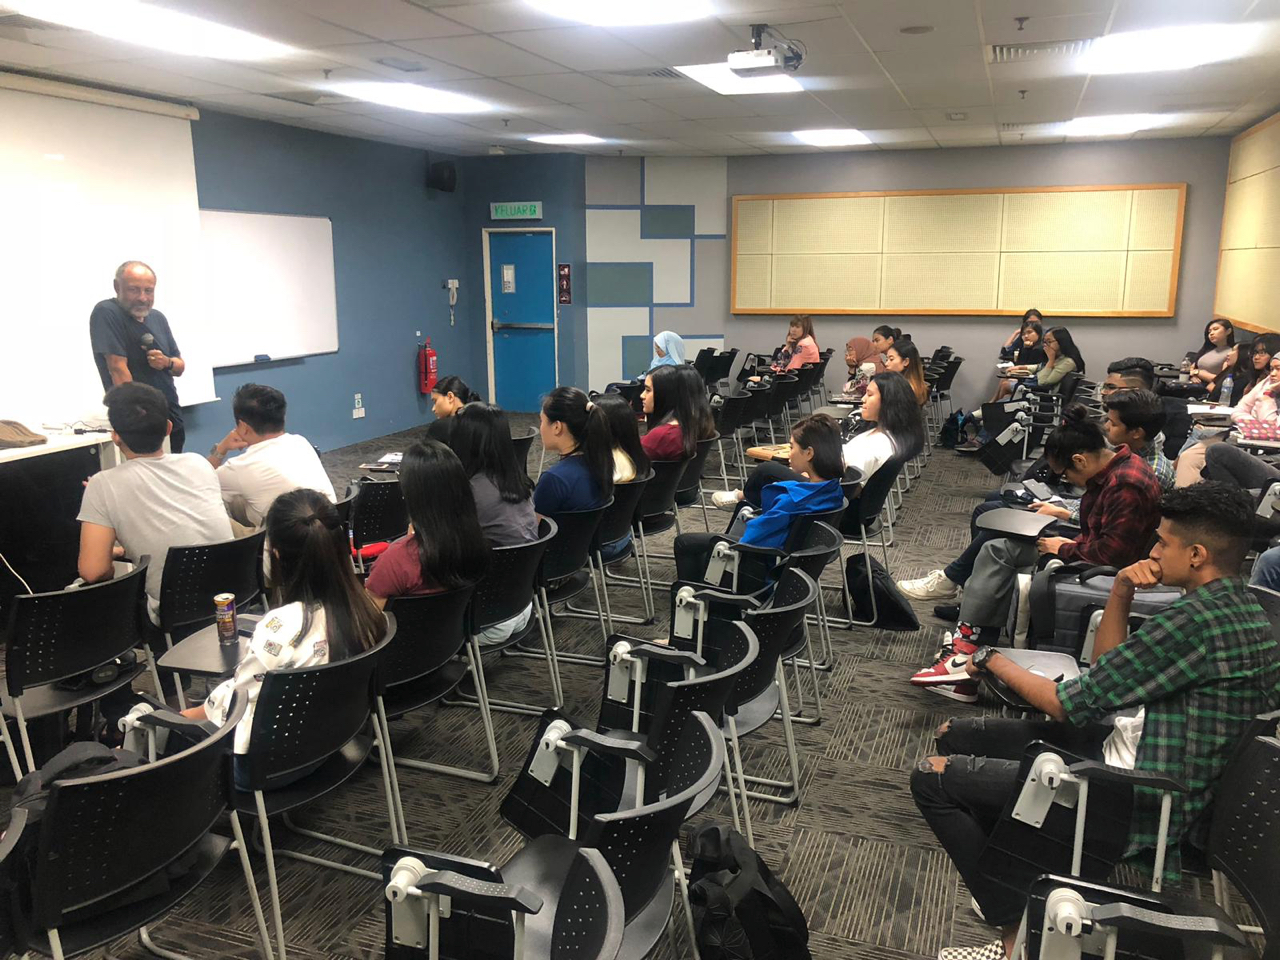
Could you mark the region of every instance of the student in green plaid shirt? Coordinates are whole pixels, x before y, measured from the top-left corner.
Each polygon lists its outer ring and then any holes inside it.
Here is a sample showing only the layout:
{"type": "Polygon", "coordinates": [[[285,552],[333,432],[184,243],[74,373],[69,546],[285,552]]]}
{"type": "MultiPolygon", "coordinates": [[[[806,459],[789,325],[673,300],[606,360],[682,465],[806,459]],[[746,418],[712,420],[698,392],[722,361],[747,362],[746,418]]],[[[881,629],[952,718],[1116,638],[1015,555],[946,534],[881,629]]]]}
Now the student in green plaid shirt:
{"type": "MultiPolygon", "coordinates": [[[[970,658],[969,674],[990,673],[1052,719],[1048,721],[982,719],[949,721],[938,732],[939,755],[922,761],[910,783],[918,806],[970,888],[988,923],[1004,928],[1004,938],[979,947],[943,949],[941,960],[998,960],[1010,951],[1026,898],[982,875],[976,867],[987,837],[1009,796],[1019,788],[1018,762],[1027,743],[1040,739],[1113,766],[1169,774],[1187,783],[1190,792],[1173,794],[1166,877],[1179,876],[1178,847],[1185,835],[1202,847],[1215,785],[1252,718],[1280,707],[1280,652],[1265,614],[1238,574],[1252,538],[1252,498],[1236,486],[1206,481],[1164,494],[1157,540],[1148,558],[1119,572],[1098,629],[1093,666],[1076,678],[1058,682],[1030,673],[993,650],[970,658]],[[1129,615],[1135,590],[1160,584],[1183,588],[1187,593],[1127,636],[1129,615]]],[[[1135,792],[1127,856],[1147,861],[1158,839],[1160,793],[1139,787],[1135,792]]]]}

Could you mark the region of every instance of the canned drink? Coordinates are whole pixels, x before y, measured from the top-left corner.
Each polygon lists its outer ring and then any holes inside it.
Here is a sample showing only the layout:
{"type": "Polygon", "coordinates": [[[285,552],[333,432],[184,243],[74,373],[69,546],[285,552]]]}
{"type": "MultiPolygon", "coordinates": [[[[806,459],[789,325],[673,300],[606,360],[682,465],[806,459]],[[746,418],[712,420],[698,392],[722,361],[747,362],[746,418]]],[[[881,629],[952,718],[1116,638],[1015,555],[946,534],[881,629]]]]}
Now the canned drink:
{"type": "Polygon", "coordinates": [[[235,600],[235,595],[231,593],[225,593],[214,596],[216,624],[220,643],[229,644],[238,643],[238,633],[235,600]]]}

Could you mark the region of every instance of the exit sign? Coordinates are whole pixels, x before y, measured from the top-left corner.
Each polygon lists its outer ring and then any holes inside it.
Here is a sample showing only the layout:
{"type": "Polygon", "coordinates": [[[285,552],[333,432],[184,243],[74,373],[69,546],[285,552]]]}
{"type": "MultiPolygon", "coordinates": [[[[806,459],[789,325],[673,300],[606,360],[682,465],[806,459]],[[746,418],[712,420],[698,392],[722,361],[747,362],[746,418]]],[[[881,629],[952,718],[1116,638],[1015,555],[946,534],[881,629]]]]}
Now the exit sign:
{"type": "Polygon", "coordinates": [[[539,220],[543,218],[542,201],[525,201],[523,202],[490,203],[490,214],[492,220],[539,220]]]}

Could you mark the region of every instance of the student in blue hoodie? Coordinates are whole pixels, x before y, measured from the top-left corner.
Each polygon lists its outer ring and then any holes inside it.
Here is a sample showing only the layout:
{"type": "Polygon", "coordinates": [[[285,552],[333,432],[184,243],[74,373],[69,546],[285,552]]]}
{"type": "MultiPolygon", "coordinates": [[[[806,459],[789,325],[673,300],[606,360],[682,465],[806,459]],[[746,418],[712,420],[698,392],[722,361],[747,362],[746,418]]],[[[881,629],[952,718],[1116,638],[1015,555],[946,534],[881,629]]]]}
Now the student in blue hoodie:
{"type": "MultiPolygon", "coordinates": [[[[840,427],[834,419],[824,414],[814,414],[797,421],[791,435],[790,470],[778,469],[776,473],[787,478],[770,483],[761,489],[758,515],[746,523],[740,542],[749,545],[780,549],[786,542],[793,520],[800,515],[825,512],[838,508],[844,499],[838,482],[844,471],[840,427]]],[[[699,581],[703,579],[712,548],[721,535],[702,533],[691,533],[678,535],[674,543],[678,578],[683,581],[699,581]]]]}

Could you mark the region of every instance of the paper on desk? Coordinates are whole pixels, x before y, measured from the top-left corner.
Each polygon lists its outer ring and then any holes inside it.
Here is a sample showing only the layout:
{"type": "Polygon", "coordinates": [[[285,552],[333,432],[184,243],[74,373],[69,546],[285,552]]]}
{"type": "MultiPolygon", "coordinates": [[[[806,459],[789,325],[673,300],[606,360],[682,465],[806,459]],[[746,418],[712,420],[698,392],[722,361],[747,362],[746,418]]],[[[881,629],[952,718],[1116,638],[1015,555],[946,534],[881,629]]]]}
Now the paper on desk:
{"type": "Polygon", "coordinates": [[[383,463],[399,464],[402,460],[403,454],[402,452],[390,452],[381,457],[378,462],[383,463]]]}
{"type": "Polygon", "coordinates": [[[1229,415],[1234,412],[1234,407],[1227,406],[1216,404],[1188,404],[1187,411],[1189,415],[1202,414],[1216,414],[1229,415]]]}

